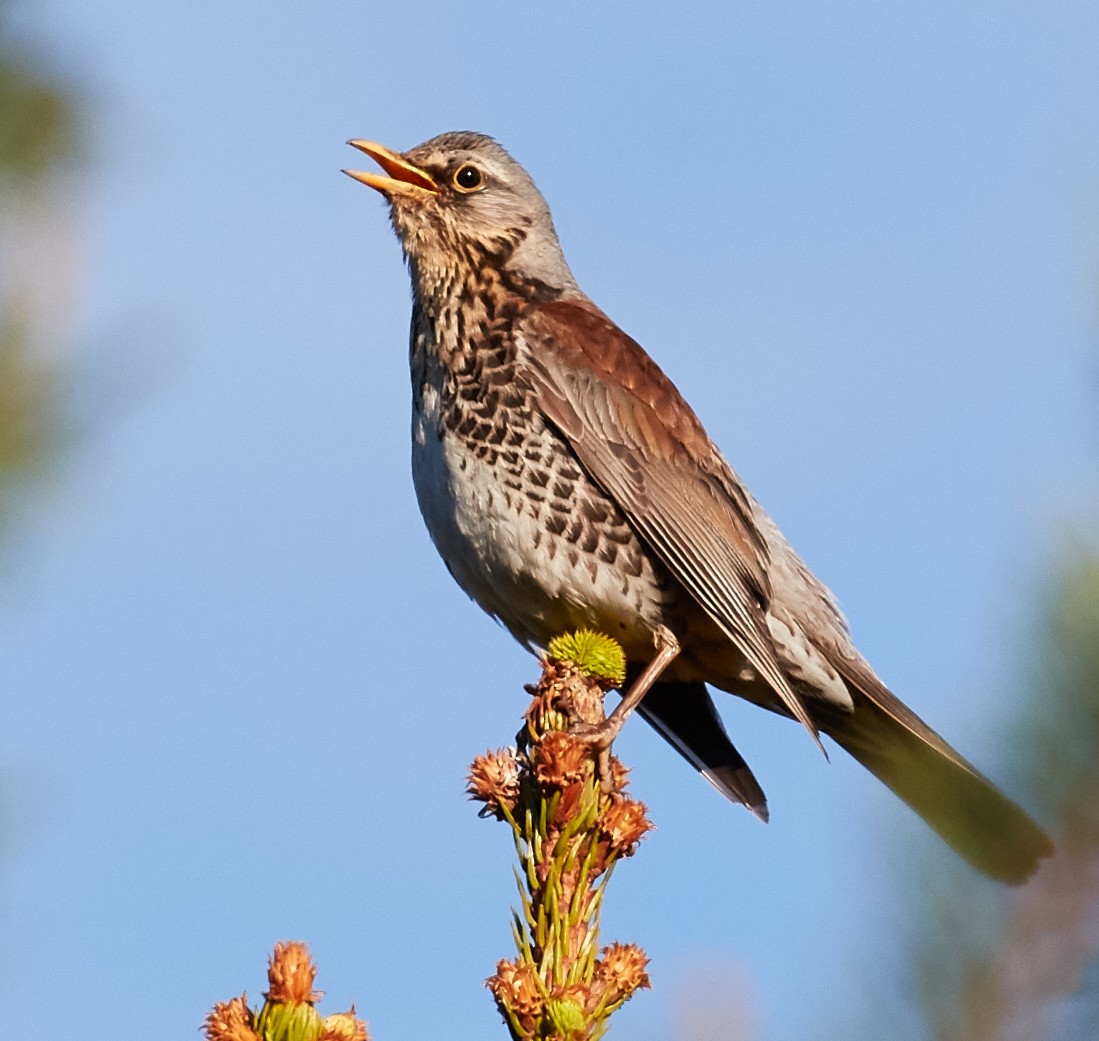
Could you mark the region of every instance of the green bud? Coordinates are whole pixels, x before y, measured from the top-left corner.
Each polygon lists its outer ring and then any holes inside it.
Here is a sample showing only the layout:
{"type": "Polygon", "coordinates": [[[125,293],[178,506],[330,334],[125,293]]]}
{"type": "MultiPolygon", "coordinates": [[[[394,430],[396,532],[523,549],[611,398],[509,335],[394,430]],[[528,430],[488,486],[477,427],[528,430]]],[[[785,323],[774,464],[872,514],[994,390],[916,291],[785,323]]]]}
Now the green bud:
{"type": "Polygon", "coordinates": [[[294,1003],[284,1004],[267,1001],[256,1020],[255,1029],[264,1041],[316,1041],[323,1029],[323,1019],[310,1003],[294,1003]]]}
{"type": "Polygon", "coordinates": [[[545,1005],[545,1014],[553,1025],[555,1032],[565,1037],[577,1034],[587,1026],[587,1019],[583,1009],[573,998],[558,998],[548,1000],[545,1005]]]}
{"type": "Polygon", "coordinates": [[[609,636],[590,630],[579,630],[573,633],[563,634],[551,640],[548,649],[550,656],[562,662],[573,664],[583,674],[593,678],[611,681],[617,685],[624,681],[626,669],[625,655],[620,645],[609,636]]]}

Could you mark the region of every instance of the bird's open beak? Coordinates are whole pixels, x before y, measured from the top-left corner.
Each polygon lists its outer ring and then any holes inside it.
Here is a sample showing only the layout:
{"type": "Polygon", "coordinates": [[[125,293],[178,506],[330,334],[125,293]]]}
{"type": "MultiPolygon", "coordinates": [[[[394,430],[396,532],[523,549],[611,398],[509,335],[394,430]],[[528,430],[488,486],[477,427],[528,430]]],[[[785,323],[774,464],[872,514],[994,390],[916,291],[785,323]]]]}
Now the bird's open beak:
{"type": "Polygon", "coordinates": [[[375,142],[363,140],[349,140],[349,144],[370,156],[382,167],[388,176],[352,170],[343,170],[347,175],[373,188],[389,198],[396,195],[423,199],[438,192],[438,185],[427,172],[410,163],[399,154],[375,142]]]}

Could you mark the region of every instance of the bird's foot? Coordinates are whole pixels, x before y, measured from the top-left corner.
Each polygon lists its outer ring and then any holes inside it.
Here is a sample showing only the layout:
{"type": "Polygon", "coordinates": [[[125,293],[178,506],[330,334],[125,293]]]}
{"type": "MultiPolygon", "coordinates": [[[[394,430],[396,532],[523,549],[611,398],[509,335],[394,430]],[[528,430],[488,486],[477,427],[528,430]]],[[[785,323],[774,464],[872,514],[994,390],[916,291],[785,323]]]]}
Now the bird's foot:
{"type": "Polygon", "coordinates": [[[569,734],[590,747],[596,755],[596,770],[604,792],[608,792],[612,783],[610,759],[610,749],[626,721],[661,674],[680,652],[680,645],[674,634],[662,624],[653,633],[658,653],[622,697],[621,701],[607,718],[598,723],[570,720],[569,734]]]}
{"type": "Polygon", "coordinates": [[[568,731],[570,735],[596,752],[608,752],[620,732],[625,720],[625,716],[616,720],[613,715],[599,723],[593,723],[578,721],[571,721],[568,731]]]}
{"type": "Polygon", "coordinates": [[[571,737],[590,748],[594,759],[595,776],[599,781],[602,793],[609,796],[614,790],[614,778],[611,763],[611,747],[622,727],[623,719],[616,721],[611,717],[598,724],[582,723],[573,723],[568,730],[571,737]]]}

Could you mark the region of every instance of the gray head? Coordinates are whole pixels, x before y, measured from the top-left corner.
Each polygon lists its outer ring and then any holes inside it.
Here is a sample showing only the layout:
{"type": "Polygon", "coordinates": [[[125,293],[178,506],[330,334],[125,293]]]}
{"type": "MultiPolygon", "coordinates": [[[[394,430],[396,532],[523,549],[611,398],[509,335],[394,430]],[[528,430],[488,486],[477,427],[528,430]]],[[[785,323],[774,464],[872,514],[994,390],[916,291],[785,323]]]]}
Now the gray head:
{"type": "Polygon", "coordinates": [[[446,132],[402,154],[374,142],[355,140],[348,142],[376,160],[388,176],[356,171],[344,172],[381,192],[390,202],[392,222],[416,276],[432,281],[454,271],[456,265],[495,266],[559,290],[578,291],[560,246],[548,206],[528,173],[492,138],[474,132],[446,132]]]}

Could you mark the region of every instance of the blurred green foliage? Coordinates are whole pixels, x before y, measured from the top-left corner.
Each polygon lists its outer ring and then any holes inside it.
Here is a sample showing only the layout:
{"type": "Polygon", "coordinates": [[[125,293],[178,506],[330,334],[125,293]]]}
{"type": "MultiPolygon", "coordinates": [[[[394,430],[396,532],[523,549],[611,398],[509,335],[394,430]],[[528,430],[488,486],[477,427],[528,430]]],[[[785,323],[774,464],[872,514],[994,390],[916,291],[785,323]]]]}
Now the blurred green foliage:
{"type": "MultiPolygon", "coordinates": [[[[15,308],[8,306],[0,316],[0,475],[5,479],[38,471],[53,453],[58,441],[52,416],[55,405],[55,376],[48,366],[33,360],[27,348],[29,337],[27,324],[15,308]]],[[[0,519],[4,517],[6,495],[0,491],[0,519]]]]}
{"type": "Polygon", "coordinates": [[[1099,549],[1079,541],[1064,552],[1044,603],[1038,605],[1029,664],[1020,679],[1029,689],[1028,708],[1002,749],[1013,794],[1035,810],[1053,837],[1058,851],[1026,885],[1016,890],[998,890],[932,850],[924,856],[923,892],[913,902],[915,928],[909,955],[922,1027],[915,1036],[941,1041],[1092,1041],[1099,1036],[1099,549]]]}
{"type": "MultiPolygon", "coordinates": [[[[29,57],[3,48],[0,52],[0,175],[11,181],[30,183],[49,174],[72,153],[74,114],[73,102],[64,90],[43,77],[30,63],[29,57]]],[[[0,26],[5,15],[0,5],[0,26]]]]}
{"type": "Polygon", "coordinates": [[[25,279],[20,276],[26,215],[48,208],[59,170],[73,158],[77,140],[78,105],[69,87],[52,71],[48,62],[19,36],[8,31],[9,5],[0,0],[0,241],[4,252],[0,259],[0,413],[0,536],[4,533],[58,453],[61,441],[60,367],[44,360],[58,355],[43,339],[28,299],[25,279]]]}
{"type": "Polygon", "coordinates": [[[1018,749],[1022,784],[1032,793],[1036,807],[1077,841],[1088,843],[1099,852],[1099,549],[1082,542],[1066,553],[1043,624],[1036,659],[1028,680],[1035,694],[1028,717],[1022,722],[1015,743],[1018,749]]]}

